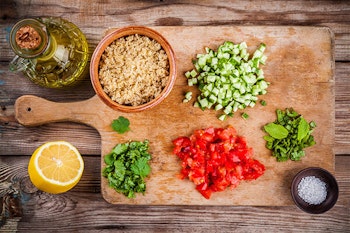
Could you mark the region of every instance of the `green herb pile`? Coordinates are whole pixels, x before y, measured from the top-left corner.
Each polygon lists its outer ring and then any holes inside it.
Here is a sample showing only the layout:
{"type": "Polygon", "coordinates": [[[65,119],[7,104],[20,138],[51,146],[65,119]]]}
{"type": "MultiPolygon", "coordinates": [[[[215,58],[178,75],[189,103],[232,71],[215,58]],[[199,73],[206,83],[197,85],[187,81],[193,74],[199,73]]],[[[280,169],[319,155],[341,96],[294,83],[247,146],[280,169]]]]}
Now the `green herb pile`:
{"type": "Polygon", "coordinates": [[[295,161],[300,160],[305,154],[304,148],[312,146],[316,143],[312,134],[313,130],[316,126],[315,122],[312,121],[309,123],[299,114],[291,108],[287,108],[285,111],[277,109],[276,111],[277,115],[276,121],[265,125],[264,128],[265,132],[269,134],[263,137],[266,141],[266,147],[272,151],[272,155],[276,157],[277,161],[286,161],[289,159],[295,161]]]}
{"type": "MultiPolygon", "coordinates": [[[[189,86],[197,85],[201,93],[198,97],[194,105],[203,109],[214,107],[216,111],[220,110],[224,113],[217,117],[221,120],[225,120],[226,116],[231,116],[239,109],[244,109],[249,106],[254,107],[258,99],[258,95],[266,94],[269,83],[265,81],[263,70],[259,68],[260,64],[264,64],[267,58],[264,54],[266,46],[262,42],[252,56],[247,52],[247,44],[243,42],[239,44],[235,44],[227,40],[215,51],[207,47],[205,54],[197,54],[196,60],[193,61],[195,68],[185,73],[189,86]]],[[[187,91],[183,102],[188,102],[192,97],[192,93],[187,91]]]]}
{"type": "Polygon", "coordinates": [[[124,143],[116,145],[113,149],[109,154],[105,155],[104,160],[107,166],[103,170],[102,175],[108,179],[109,186],[116,190],[118,192],[123,194],[129,198],[134,198],[136,193],[144,193],[146,190],[146,184],[144,178],[148,176],[151,170],[151,169],[148,163],[151,159],[151,155],[149,152],[149,140],[145,140],[141,142],[136,141],[124,143]]]}

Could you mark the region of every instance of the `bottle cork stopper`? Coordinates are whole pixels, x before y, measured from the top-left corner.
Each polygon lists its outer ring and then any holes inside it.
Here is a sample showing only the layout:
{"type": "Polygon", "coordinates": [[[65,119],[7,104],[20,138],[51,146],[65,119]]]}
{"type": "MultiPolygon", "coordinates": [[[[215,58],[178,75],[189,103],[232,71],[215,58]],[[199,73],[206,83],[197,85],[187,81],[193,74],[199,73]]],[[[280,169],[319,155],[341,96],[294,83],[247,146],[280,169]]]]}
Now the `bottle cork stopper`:
{"type": "Polygon", "coordinates": [[[41,43],[42,39],[36,29],[28,25],[20,28],[16,33],[15,39],[18,46],[22,49],[36,49],[41,43]]]}

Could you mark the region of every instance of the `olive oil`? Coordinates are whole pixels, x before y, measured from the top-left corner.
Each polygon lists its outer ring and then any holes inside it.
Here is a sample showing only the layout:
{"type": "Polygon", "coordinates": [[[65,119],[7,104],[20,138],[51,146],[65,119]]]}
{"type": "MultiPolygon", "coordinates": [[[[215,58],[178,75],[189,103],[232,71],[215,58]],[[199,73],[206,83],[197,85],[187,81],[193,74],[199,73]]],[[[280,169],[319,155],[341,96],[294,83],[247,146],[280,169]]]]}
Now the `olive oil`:
{"type": "Polygon", "coordinates": [[[10,41],[13,50],[17,55],[10,65],[10,69],[14,71],[21,71],[31,80],[38,85],[50,88],[62,88],[72,86],[80,82],[87,75],[89,55],[88,54],[88,44],[84,35],[77,26],[70,22],[61,18],[45,17],[47,18],[30,19],[26,19],[19,22],[14,26],[11,32],[10,41]],[[33,30],[38,33],[32,33],[33,30]],[[39,40],[37,34],[39,34],[39,40]]]}

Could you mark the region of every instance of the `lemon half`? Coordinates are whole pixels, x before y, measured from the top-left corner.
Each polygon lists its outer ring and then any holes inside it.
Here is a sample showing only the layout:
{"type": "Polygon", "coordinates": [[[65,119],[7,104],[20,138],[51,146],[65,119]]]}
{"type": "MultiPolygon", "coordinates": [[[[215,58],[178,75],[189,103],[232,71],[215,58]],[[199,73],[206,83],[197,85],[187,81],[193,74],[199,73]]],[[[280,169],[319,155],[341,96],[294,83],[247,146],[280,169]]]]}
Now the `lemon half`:
{"type": "Polygon", "coordinates": [[[42,145],[35,150],[30,159],[28,167],[28,171],[31,182],[40,190],[50,193],[55,194],[66,192],[75,186],[79,181],[83,173],[84,167],[84,163],[82,157],[77,149],[71,144],[65,141],[55,141],[53,142],[48,142],[42,145]]]}

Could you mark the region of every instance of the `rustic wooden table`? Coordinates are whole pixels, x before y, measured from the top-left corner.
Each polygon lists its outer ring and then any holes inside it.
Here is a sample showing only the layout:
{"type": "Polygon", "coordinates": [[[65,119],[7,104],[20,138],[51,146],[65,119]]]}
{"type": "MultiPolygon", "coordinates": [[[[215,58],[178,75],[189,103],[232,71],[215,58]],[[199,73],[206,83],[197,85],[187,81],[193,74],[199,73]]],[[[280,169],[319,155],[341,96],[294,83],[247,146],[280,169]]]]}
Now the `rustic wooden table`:
{"type": "Polygon", "coordinates": [[[340,1],[205,1],[100,1],[2,0],[0,4],[0,137],[0,232],[104,232],[110,230],[116,232],[268,232],[350,232],[350,85],[350,3],[346,0],[340,1]],[[71,123],[52,123],[36,127],[24,127],[16,121],[14,114],[14,104],[16,99],[22,95],[31,94],[57,102],[68,102],[84,100],[95,95],[88,77],[80,86],[70,90],[54,90],[42,88],[32,83],[19,74],[9,72],[8,65],[14,55],[8,44],[8,33],[14,23],[20,19],[28,17],[38,17],[43,15],[63,17],[75,23],[86,35],[90,45],[90,51],[94,50],[102,35],[108,27],[120,27],[130,25],[163,26],[268,25],[287,25],[328,26],[335,35],[334,55],[335,63],[335,173],[340,189],[339,202],[329,211],[320,215],[312,215],[302,212],[295,206],[185,206],[113,205],[108,203],[102,198],[100,190],[101,186],[100,175],[101,146],[100,137],[96,130],[83,124],[71,123]],[[30,183],[27,172],[29,157],[35,148],[47,141],[62,139],[69,141],[77,147],[84,157],[85,167],[83,177],[76,187],[66,193],[58,195],[52,195],[36,190],[30,183]]]}

